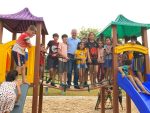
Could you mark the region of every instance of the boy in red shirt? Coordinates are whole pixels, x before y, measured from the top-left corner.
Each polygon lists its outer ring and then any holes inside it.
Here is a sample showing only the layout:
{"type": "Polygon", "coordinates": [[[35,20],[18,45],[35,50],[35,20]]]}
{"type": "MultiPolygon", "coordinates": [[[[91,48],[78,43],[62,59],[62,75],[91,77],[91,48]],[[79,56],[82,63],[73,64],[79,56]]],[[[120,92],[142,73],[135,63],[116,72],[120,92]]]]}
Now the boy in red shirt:
{"type": "Polygon", "coordinates": [[[44,66],[45,62],[45,54],[46,50],[44,44],[41,44],[40,47],[40,79],[42,79],[44,75],[44,68],[45,64],[44,66]]]}
{"type": "Polygon", "coordinates": [[[16,41],[16,43],[13,47],[12,50],[12,54],[14,59],[17,66],[16,69],[17,71],[21,70],[22,78],[22,83],[27,83],[25,76],[25,50],[27,47],[31,47],[30,38],[32,38],[35,34],[37,30],[35,26],[34,25],[30,25],[27,30],[26,32],[22,33],[16,41]]]}

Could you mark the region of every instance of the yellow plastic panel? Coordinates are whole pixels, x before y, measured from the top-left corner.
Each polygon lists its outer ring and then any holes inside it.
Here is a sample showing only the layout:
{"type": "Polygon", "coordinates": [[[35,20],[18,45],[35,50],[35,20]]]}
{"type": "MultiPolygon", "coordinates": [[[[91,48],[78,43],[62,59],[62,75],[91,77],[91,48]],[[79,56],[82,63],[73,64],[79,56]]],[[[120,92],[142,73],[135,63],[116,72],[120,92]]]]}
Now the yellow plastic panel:
{"type": "Polygon", "coordinates": [[[6,71],[9,71],[10,67],[10,64],[9,64],[11,61],[11,49],[13,45],[14,45],[16,41],[14,40],[15,41],[11,41],[5,44],[0,44],[0,83],[4,81],[5,79],[6,71]]]}
{"type": "Polygon", "coordinates": [[[115,47],[115,53],[118,53],[116,54],[121,53],[125,51],[135,51],[140,52],[144,54],[148,54],[148,48],[145,47],[140,45],[129,43],[115,47]]]}
{"type": "Polygon", "coordinates": [[[32,48],[28,48],[28,55],[27,68],[27,80],[29,83],[33,83],[34,73],[34,68],[35,54],[35,46],[30,47],[32,48]]]}

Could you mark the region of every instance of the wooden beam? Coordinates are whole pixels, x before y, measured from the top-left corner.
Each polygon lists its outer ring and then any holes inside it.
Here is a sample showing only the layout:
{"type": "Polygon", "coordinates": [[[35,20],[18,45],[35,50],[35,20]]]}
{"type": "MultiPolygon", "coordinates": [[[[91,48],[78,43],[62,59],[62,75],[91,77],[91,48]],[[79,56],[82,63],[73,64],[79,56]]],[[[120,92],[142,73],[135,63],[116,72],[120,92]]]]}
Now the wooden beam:
{"type": "Polygon", "coordinates": [[[3,31],[3,23],[4,22],[0,21],[0,44],[2,44],[3,31]]]}
{"type": "Polygon", "coordinates": [[[112,25],[112,34],[113,48],[113,68],[112,66],[113,72],[113,113],[119,113],[118,97],[118,92],[117,77],[117,70],[118,72],[117,66],[118,68],[117,54],[115,54],[115,48],[117,44],[117,30],[115,25],[112,25]]]}
{"type": "Polygon", "coordinates": [[[36,25],[37,29],[36,36],[36,41],[35,56],[34,71],[34,78],[33,89],[33,93],[32,108],[32,113],[37,113],[38,103],[38,93],[39,79],[39,68],[40,54],[40,39],[41,35],[42,25],[41,23],[37,23],[36,25]]]}
{"type": "Polygon", "coordinates": [[[42,34],[42,45],[43,43],[45,47],[45,34],[42,34]]]}
{"type": "MultiPolygon", "coordinates": [[[[142,32],[141,30],[142,34],[142,38],[143,46],[147,47],[148,49],[148,45],[147,34],[147,29],[146,28],[142,28],[142,32]]],[[[146,74],[150,73],[150,69],[149,64],[150,63],[149,60],[149,54],[145,54],[145,59],[144,57],[145,63],[145,74],[146,74]]]]}
{"type": "MultiPolygon", "coordinates": [[[[39,104],[38,113],[42,113],[42,109],[43,101],[43,81],[40,85],[39,98],[39,104]]],[[[42,34],[42,43],[45,47],[45,34],[42,34]]],[[[43,72],[43,75],[39,75],[42,76],[45,74],[43,72]]],[[[45,64],[45,63],[44,62],[44,64],[45,64]]],[[[45,65],[44,66],[45,68],[45,65]]]]}
{"type": "Polygon", "coordinates": [[[105,87],[101,87],[101,113],[105,113],[105,103],[106,105],[105,98],[105,87]]]}
{"type": "Polygon", "coordinates": [[[18,33],[14,32],[12,34],[12,40],[16,40],[17,36],[16,38],[17,34],[18,33]]]}
{"type": "Polygon", "coordinates": [[[126,94],[126,110],[127,108],[126,113],[131,113],[131,100],[127,93],[126,94]]]}
{"type": "Polygon", "coordinates": [[[43,101],[43,83],[40,84],[39,97],[39,104],[38,113],[42,113],[43,101]]]}
{"type": "MultiPolygon", "coordinates": [[[[11,65],[10,69],[13,70],[14,68],[14,60],[12,60],[13,58],[12,54],[11,57],[11,65]]],[[[12,40],[16,40],[16,37],[17,33],[13,32],[12,35],[12,40]]]]}

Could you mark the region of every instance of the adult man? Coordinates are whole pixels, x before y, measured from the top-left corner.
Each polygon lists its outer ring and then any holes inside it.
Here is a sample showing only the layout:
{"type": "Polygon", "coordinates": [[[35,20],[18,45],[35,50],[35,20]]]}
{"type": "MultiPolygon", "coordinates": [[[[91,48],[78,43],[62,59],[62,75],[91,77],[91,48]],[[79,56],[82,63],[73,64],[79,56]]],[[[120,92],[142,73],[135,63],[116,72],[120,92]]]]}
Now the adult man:
{"type": "Polygon", "coordinates": [[[77,48],[77,46],[80,41],[81,40],[77,38],[77,30],[76,29],[72,29],[71,34],[72,36],[70,38],[69,37],[67,41],[68,47],[68,57],[70,60],[68,62],[68,70],[67,74],[68,78],[67,85],[68,83],[68,88],[70,88],[72,77],[72,72],[74,69],[74,88],[79,89],[81,88],[78,86],[78,74],[77,69],[76,62],[74,58],[75,58],[74,55],[75,51],[77,48]]]}

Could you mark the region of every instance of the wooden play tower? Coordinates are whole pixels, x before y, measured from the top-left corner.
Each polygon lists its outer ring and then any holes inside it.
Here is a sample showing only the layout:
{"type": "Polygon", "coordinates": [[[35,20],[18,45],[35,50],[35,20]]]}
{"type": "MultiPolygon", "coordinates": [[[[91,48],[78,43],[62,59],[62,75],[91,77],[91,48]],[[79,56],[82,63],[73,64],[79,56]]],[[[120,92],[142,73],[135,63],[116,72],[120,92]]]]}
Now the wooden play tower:
{"type": "MultiPolygon", "coordinates": [[[[147,30],[150,29],[150,24],[145,24],[134,22],[126,18],[122,15],[119,15],[116,19],[116,20],[111,22],[99,35],[99,37],[101,33],[104,37],[111,37],[113,42],[112,45],[113,43],[113,113],[119,113],[118,96],[118,86],[117,82],[118,64],[118,53],[116,51],[118,42],[117,44],[117,42],[119,38],[124,39],[127,37],[133,36],[133,35],[138,37],[141,36],[142,38],[142,46],[144,46],[145,50],[148,50],[147,30]]],[[[104,101],[105,97],[104,92],[105,92],[105,88],[102,88],[101,91],[101,113],[105,113],[105,104],[104,106],[105,99],[104,101]]],[[[145,58],[145,74],[149,74],[150,73],[149,62],[149,55],[148,53],[143,56],[145,56],[144,60],[145,58]]],[[[126,109],[127,107],[126,113],[131,113],[131,102],[130,98],[126,93],[126,109]]],[[[130,45],[128,49],[131,50],[130,45]]],[[[122,44],[120,47],[123,46],[122,44]]],[[[133,49],[134,51],[134,48],[133,49]]]]}
{"type": "MultiPolygon", "coordinates": [[[[42,107],[42,104],[40,104],[42,101],[43,92],[42,94],[42,88],[44,87],[40,86],[40,95],[39,92],[39,70],[40,52],[40,40],[42,37],[42,42],[45,46],[45,35],[49,35],[48,34],[44,21],[42,17],[37,17],[31,14],[31,13],[28,8],[26,8],[14,14],[4,15],[0,15],[0,44],[2,44],[3,30],[3,28],[5,28],[12,33],[12,40],[16,40],[16,37],[17,33],[21,33],[27,30],[28,26],[33,25],[35,25],[37,27],[36,38],[35,55],[34,62],[32,66],[33,70],[33,78],[30,79],[33,79],[29,82],[33,85],[33,92],[32,109],[32,113],[38,113],[36,112],[42,113],[42,109],[39,109],[39,112],[38,110],[38,105],[40,105],[40,107],[39,108],[43,108],[42,107]],[[38,98],[39,94],[41,98],[39,100],[40,102],[38,103],[38,98]]],[[[11,63],[11,69],[13,69],[13,60],[11,63]]],[[[0,74],[0,78],[2,76],[4,76],[0,74]]],[[[2,82],[1,80],[0,82],[2,82]]]]}

